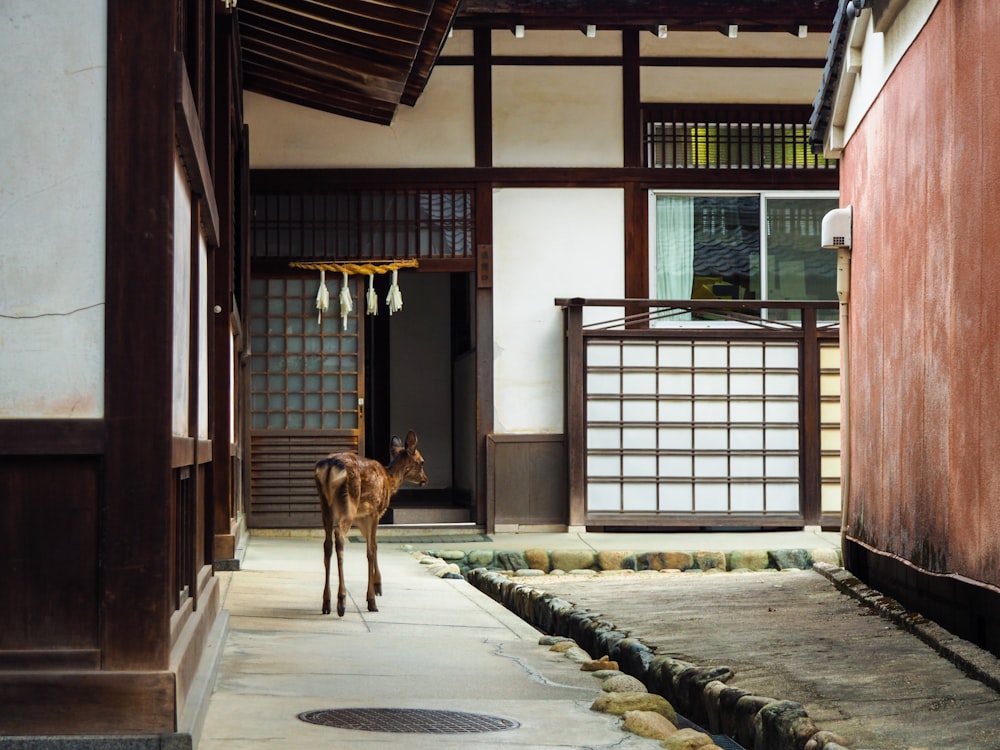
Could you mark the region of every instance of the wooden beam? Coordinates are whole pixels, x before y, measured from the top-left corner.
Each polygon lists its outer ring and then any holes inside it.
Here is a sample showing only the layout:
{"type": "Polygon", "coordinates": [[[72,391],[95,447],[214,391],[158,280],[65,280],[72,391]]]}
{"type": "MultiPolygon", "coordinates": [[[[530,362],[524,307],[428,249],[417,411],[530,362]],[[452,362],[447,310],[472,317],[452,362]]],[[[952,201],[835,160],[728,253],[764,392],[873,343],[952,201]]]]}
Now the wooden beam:
{"type": "Polygon", "coordinates": [[[183,57],[178,55],[175,62],[177,73],[175,108],[177,120],[177,139],[181,156],[186,166],[194,197],[203,205],[202,224],[208,244],[213,247],[217,247],[219,243],[219,213],[201,123],[183,57]]]}
{"type": "MultiPolygon", "coordinates": [[[[175,57],[178,4],[108,0],[108,118],[105,357],[107,443],[101,559],[103,594],[100,621],[100,644],[104,670],[167,669],[169,657],[169,620],[174,608],[169,590],[173,543],[170,533],[170,481],[172,410],[172,347],[163,343],[173,341],[174,213],[177,75],[175,57]]],[[[173,732],[173,704],[152,698],[154,689],[173,690],[172,676],[154,679],[148,701],[129,695],[131,712],[143,716],[150,707],[155,715],[145,723],[173,732]]]]}
{"type": "Polygon", "coordinates": [[[0,455],[101,455],[105,448],[106,434],[105,421],[98,419],[0,419],[0,455]]]}

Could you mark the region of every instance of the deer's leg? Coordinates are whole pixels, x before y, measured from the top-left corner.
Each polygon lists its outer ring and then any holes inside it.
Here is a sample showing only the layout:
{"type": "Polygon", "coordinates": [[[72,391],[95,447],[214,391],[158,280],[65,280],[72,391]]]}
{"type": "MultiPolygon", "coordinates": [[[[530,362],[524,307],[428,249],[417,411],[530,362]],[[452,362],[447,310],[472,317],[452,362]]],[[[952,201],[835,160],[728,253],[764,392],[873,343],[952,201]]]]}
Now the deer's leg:
{"type": "Polygon", "coordinates": [[[343,559],[345,538],[350,526],[349,521],[346,530],[343,528],[344,524],[340,523],[335,527],[334,534],[335,546],[337,555],[338,575],[337,615],[343,617],[345,613],[346,587],[344,578],[343,559]]]}
{"type": "Polygon", "coordinates": [[[323,593],[322,608],[322,614],[331,614],[330,568],[332,551],[333,551],[332,529],[327,526],[326,533],[326,537],[324,543],[325,581],[323,593]]]}
{"type": "Polygon", "coordinates": [[[319,488],[321,503],[321,508],[325,534],[324,549],[325,580],[322,603],[322,614],[330,614],[331,610],[330,572],[331,558],[333,547],[333,525],[332,512],[327,504],[322,485],[317,481],[319,488]]]}
{"type": "Polygon", "coordinates": [[[368,610],[372,612],[378,611],[374,596],[381,595],[381,579],[377,561],[377,540],[376,535],[378,519],[370,516],[364,520],[364,533],[366,541],[366,545],[368,568],[368,579],[367,600],[368,610]]]}

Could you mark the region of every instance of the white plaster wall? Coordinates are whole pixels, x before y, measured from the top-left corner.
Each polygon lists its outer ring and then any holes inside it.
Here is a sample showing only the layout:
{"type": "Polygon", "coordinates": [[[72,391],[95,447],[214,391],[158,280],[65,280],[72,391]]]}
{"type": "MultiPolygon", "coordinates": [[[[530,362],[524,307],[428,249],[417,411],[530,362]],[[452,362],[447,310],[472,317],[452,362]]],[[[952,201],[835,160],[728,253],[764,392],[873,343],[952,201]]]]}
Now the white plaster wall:
{"type": "Polygon", "coordinates": [[[208,360],[208,308],[209,304],[208,289],[208,276],[209,272],[207,244],[203,233],[200,232],[198,246],[199,277],[198,300],[198,380],[199,384],[198,395],[198,424],[197,437],[204,440],[209,438],[208,403],[209,373],[208,360]]]}
{"type": "Polygon", "coordinates": [[[72,3],[32,0],[4,0],[0,5],[0,168],[0,418],[98,418],[104,414],[104,307],[106,110],[106,0],[81,0],[72,3]]]}
{"type": "Polygon", "coordinates": [[[494,56],[617,56],[621,54],[622,44],[622,35],[620,31],[598,29],[595,37],[587,37],[582,30],[545,30],[533,29],[528,25],[522,38],[516,38],[511,31],[491,31],[491,49],[494,56]]]}
{"type": "Polygon", "coordinates": [[[853,22],[850,37],[860,38],[860,68],[852,90],[846,94],[850,97],[845,125],[838,137],[842,144],[846,144],[855,131],[905,53],[915,40],[937,6],[939,0],[908,0],[891,25],[885,32],[875,32],[873,26],[873,16],[871,12],[864,13],[853,22]]]}
{"type": "Polygon", "coordinates": [[[315,110],[249,92],[244,94],[245,120],[249,126],[252,168],[469,167],[475,164],[473,121],[473,75],[471,67],[439,65],[434,70],[425,90],[414,107],[400,106],[390,126],[368,123],[315,110]]]}
{"type": "Polygon", "coordinates": [[[454,30],[453,28],[451,35],[446,39],[444,47],[442,48],[441,57],[471,56],[474,51],[474,35],[472,30],[454,30]]]}
{"type": "Polygon", "coordinates": [[[651,33],[643,33],[639,35],[640,53],[643,57],[731,57],[824,58],[829,44],[829,32],[811,32],[803,39],[785,32],[757,32],[741,31],[734,40],[720,33],[690,32],[676,32],[668,30],[667,38],[661,39],[651,33]]]}
{"type": "Polygon", "coordinates": [[[493,68],[493,163],[499,167],[622,167],[622,76],[619,68],[556,66],[502,66],[493,68]]]}
{"type": "Polygon", "coordinates": [[[535,432],[556,433],[563,432],[563,313],[553,300],[565,297],[620,298],[624,297],[624,198],[621,189],[517,189],[500,189],[494,192],[494,387],[495,431],[499,433],[535,432]]]}
{"type": "Polygon", "coordinates": [[[180,164],[179,159],[175,159],[174,212],[174,259],[173,306],[172,433],[177,436],[189,436],[190,370],[190,330],[191,258],[190,245],[192,212],[191,201],[186,176],[180,164]]]}
{"type": "Polygon", "coordinates": [[[757,103],[796,104],[811,103],[820,85],[823,70],[819,68],[750,68],[644,67],[640,70],[640,96],[644,103],[662,102],[697,103],[757,103]]]}

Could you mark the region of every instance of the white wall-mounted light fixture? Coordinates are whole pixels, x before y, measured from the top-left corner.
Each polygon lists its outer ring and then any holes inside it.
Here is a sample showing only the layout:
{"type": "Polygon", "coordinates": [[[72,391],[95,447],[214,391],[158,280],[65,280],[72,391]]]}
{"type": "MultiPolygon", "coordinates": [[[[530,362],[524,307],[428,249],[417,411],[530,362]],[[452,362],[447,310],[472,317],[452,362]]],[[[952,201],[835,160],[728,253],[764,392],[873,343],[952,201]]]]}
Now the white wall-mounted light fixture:
{"type": "Polygon", "coordinates": [[[730,24],[727,28],[727,34],[728,38],[733,39],[737,38],[738,34],[738,30],[739,28],[737,24],[730,24]]]}
{"type": "Polygon", "coordinates": [[[593,24],[587,24],[584,29],[585,37],[591,38],[595,38],[597,33],[597,26],[593,24]]]}
{"type": "Polygon", "coordinates": [[[522,24],[518,24],[514,26],[512,33],[516,39],[524,38],[525,32],[525,26],[522,24]]]}
{"type": "Polygon", "coordinates": [[[656,36],[661,39],[667,38],[668,34],[668,24],[661,24],[656,27],[656,36]]]}
{"type": "Polygon", "coordinates": [[[821,223],[821,244],[824,249],[850,249],[852,245],[852,206],[847,206],[842,208],[834,209],[826,213],[821,223]]]}
{"type": "Polygon", "coordinates": [[[797,30],[797,37],[801,39],[807,38],[808,34],[808,25],[798,25],[797,30]]]}

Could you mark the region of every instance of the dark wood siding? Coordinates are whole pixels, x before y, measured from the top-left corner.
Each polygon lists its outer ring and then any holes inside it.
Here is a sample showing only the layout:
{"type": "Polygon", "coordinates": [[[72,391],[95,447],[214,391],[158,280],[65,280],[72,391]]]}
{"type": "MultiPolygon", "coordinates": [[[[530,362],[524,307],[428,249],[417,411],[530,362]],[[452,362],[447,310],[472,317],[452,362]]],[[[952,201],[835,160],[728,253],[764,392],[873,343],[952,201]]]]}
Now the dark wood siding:
{"type": "MultiPolygon", "coordinates": [[[[97,649],[97,578],[99,458],[85,456],[21,456],[0,458],[0,571],[0,602],[0,667],[10,662],[4,656],[7,650],[57,650],[70,658],[69,650],[97,649]]],[[[72,659],[88,661],[81,653],[72,659]]]]}
{"type": "Polygon", "coordinates": [[[560,434],[511,435],[493,434],[487,438],[488,473],[492,480],[489,490],[490,502],[495,512],[496,524],[557,525],[567,524],[567,498],[566,449],[564,437],[560,434]]]}
{"type": "Polygon", "coordinates": [[[251,432],[252,473],[252,495],[248,523],[252,528],[318,528],[322,526],[319,503],[313,475],[314,463],[330,453],[345,451],[357,451],[357,433],[353,431],[262,431],[251,432]]]}

